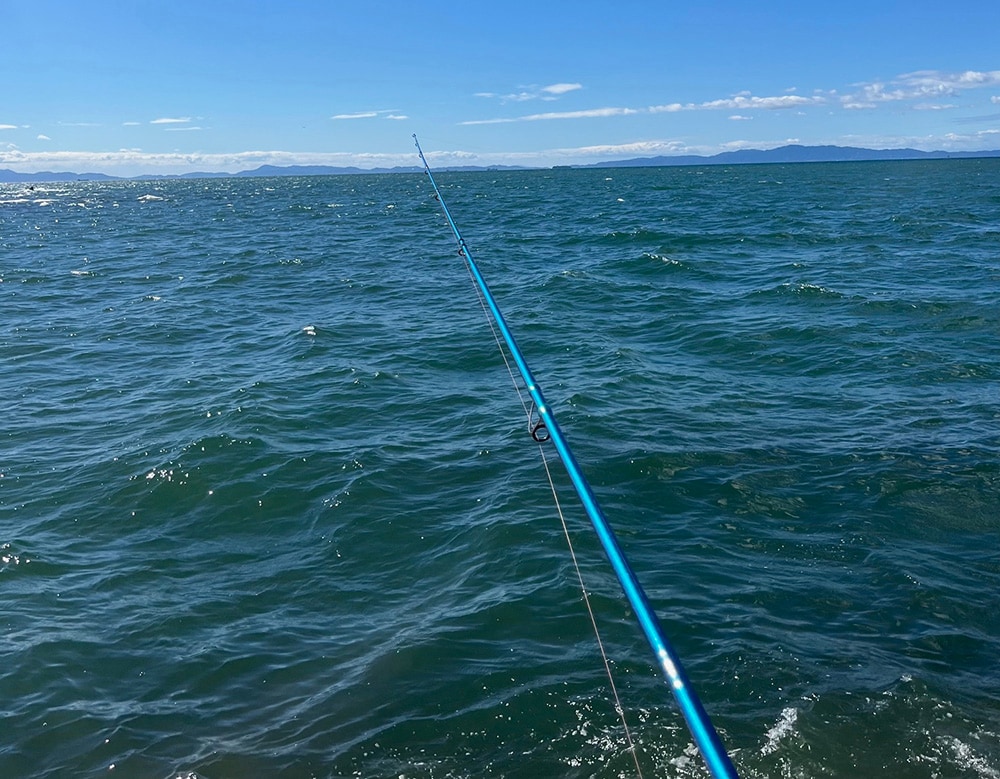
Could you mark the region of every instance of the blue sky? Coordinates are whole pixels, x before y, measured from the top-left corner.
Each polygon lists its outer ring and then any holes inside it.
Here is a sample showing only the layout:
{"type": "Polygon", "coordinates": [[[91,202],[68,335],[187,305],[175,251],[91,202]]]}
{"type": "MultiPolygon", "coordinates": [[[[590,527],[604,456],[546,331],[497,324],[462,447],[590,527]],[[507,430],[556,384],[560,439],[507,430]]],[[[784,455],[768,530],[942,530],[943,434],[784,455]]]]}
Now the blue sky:
{"type": "Polygon", "coordinates": [[[63,170],[124,174],[243,170],[263,164],[323,164],[368,167],[416,164],[411,134],[417,132],[432,164],[572,164],[641,156],[714,153],[739,148],[768,148],[790,143],[957,150],[1000,149],[1000,3],[995,0],[824,3],[796,2],[557,1],[322,0],[0,0],[0,166],[24,172],[63,170]]]}

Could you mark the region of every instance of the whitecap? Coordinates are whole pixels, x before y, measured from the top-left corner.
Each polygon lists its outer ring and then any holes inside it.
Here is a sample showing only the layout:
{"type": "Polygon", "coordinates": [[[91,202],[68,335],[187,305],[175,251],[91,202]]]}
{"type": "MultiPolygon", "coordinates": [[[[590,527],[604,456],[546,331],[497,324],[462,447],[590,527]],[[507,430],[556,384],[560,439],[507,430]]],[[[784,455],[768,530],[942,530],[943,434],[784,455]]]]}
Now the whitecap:
{"type": "Polygon", "coordinates": [[[794,728],[798,715],[798,710],[792,707],[788,707],[783,709],[776,724],[768,730],[765,735],[766,741],[764,745],[761,749],[761,754],[766,755],[771,754],[779,749],[781,740],[790,734],[794,732],[794,728]]]}
{"type": "Polygon", "coordinates": [[[968,744],[955,737],[951,736],[943,739],[946,746],[950,748],[954,758],[959,767],[975,772],[977,776],[993,779],[1000,779],[1000,772],[990,764],[987,758],[978,753],[968,744]]]}

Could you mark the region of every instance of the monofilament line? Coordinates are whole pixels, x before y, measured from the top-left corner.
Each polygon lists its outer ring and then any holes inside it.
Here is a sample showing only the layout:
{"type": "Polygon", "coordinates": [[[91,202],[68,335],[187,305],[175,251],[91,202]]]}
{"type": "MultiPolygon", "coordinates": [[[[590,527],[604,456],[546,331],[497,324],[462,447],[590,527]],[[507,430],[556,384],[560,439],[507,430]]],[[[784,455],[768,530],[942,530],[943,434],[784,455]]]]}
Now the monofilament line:
{"type": "Polygon", "coordinates": [[[643,775],[639,762],[638,755],[625,712],[621,702],[607,653],[604,646],[578,561],[565,517],[563,513],[546,455],[542,442],[538,442],[540,456],[552,494],[554,504],[558,515],[586,608],[605,669],[615,704],[615,708],[623,727],[629,751],[632,756],[638,776],[642,779],[643,775]]]}
{"type": "Polygon", "coordinates": [[[717,779],[735,779],[737,774],[717,732],[688,678],[678,655],[668,640],[650,603],[591,488],[527,363],[486,281],[474,260],[439,190],[415,134],[415,144],[426,173],[476,284],[522,378],[526,390],[537,410],[539,421],[532,431],[533,439],[540,440],[534,433],[543,426],[546,440],[551,440],[576,491],[657,661],[710,773],[717,779]]]}
{"type": "MultiPolygon", "coordinates": [[[[580,589],[603,663],[614,700],[616,712],[622,724],[628,747],[636,767],[637,775],[642,779],[643,775],[635,745],[624,708],[621,702],[610,663],[593,610],[565,516],[563,512],[544,447],[544,441],[537,441],[539,454],[552,495],[554,505],[559,518],[580,589]]],[[[482,295],[470,270],[470,275],[487,323],[493,335],[512,384],[524,411],[529,429],[533,429],[532,411],[521,391],[521,385],[516,378],[510,364],[507,354],[482,295]]],[[[464,250],[461,254],[469,266],[464,250]]]]}

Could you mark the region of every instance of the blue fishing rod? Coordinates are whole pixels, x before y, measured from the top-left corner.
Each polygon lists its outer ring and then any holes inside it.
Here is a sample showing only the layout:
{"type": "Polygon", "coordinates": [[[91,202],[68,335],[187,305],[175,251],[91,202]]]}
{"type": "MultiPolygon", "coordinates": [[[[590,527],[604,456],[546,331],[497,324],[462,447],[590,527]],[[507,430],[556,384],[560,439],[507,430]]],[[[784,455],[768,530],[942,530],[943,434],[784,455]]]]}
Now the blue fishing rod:
{"type": "Polygon", "coordinates": [[[736,771],[719,736],[691,684],[677,654],[666,637],[645,593],[624,554],[611,527],[528,366],[491,292],[455,222],[441,194],[415,133],[413,138],[425,171],[458,244],[459,248],[515,362],[539,416],[539,422],[532,427],[532,436],[537,441],[552,441],[603,547],[675,697],[697,746],[710,772],[715,779],[739,779],[736,771]]]}

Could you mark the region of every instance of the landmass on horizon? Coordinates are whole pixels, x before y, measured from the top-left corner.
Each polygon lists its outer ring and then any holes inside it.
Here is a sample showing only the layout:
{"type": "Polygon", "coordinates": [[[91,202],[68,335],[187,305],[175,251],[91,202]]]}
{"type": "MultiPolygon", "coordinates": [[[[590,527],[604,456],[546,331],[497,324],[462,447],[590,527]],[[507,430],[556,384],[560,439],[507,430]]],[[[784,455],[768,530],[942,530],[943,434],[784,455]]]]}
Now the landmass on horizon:
{"type": "MultiPolygon", "coordinates": [[[[881,149],[829,145],[811,146],[793,144],[766,150],[750,149],[726,152],[708,156],[691,155],[643,157],[586,164],[554,166],[560,169],[574,169],[713,165],[776,164],[823,162],[1000,158],[1000,150],[972,151],[923,151],[911,148],[881,149]]],[[[234,173],[218,172],[193,172],[181,174],[147,174],[125,177],[99,173],[53,172],[23,173],[0,168],[0,183],[28,183],[61,182],[82,180],[91,181],[293,176],[423,172],[421,165],[372,168],[297,165],[289,166],[264,165],[257,168],[234,173]]],[[[490,165],[486,166],[441,166],[438,170],[455,172],[497,170],[545,170],[551,167],[490,165]]]]}

